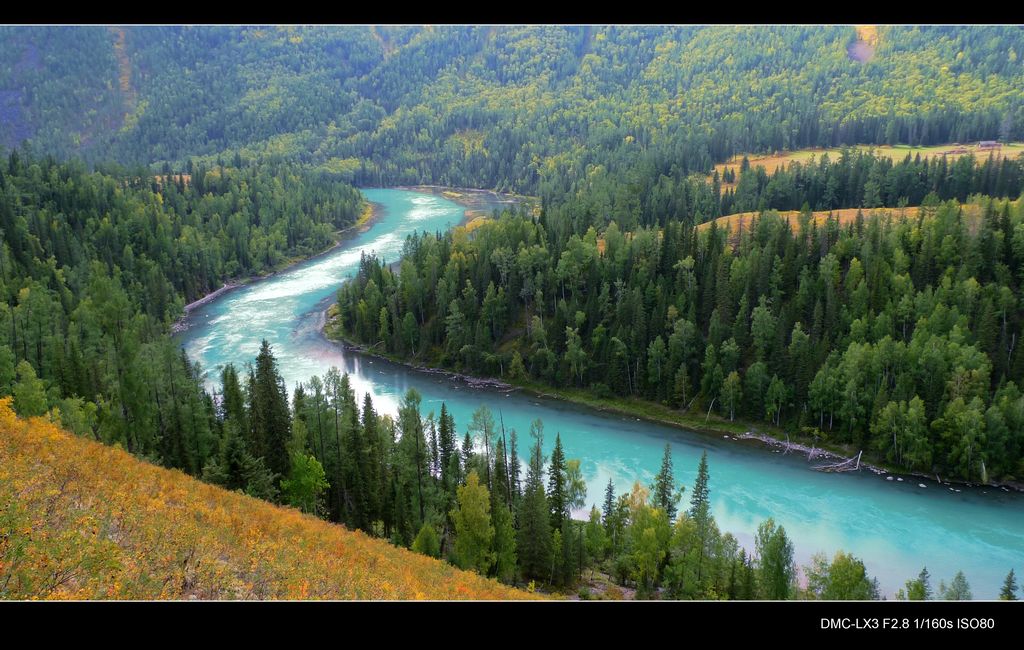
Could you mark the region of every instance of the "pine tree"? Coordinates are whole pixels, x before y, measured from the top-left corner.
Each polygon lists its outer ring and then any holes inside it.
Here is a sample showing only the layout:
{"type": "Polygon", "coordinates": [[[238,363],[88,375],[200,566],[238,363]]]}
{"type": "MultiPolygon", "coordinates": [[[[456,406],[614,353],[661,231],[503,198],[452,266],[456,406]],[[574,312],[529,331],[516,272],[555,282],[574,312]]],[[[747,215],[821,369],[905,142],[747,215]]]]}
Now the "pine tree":
{"type": "Polygon", "coordinates": [[[468,431],[464,436],[461,448],[462,462],[465,472],[467,475],[473,465],[474,450],[472,438],[468,431]]]}
{"type": "Polygon", "coordinates": [[[367,466],[365,455],[365,444],[361,429],[358,410],[354,404],[347,404],[343,424],[342,476],[347,496],[347,516],[346,521],[351,527],[366,531],[370,529],[369,487],[366,480],[367,466]]]}
{"type": "Polygon", "coordinates": [[[222,371],[222,394],[221,408],[222,412],[221,419],[225,422],[229,420],[236,422],[238,432],[248,431],[249,427],[245,404],[245,398],[239,380],[237,371],[233,364],[228,363],[222,371]]]}
{"type": "Polygon", "coordinates": [[[610,525],[610,519],[614,513],[615,504],[614,485],[613,481],[610,477],[606,487],[602,513],[602,521],[606,528],[610,525]]]}
{"type": "Polygon", "coordinates": [[[258,444],[257,455],[262,456],[268,469],[279,476],[286,476],[290,470],[290,460],[287,449],[287,445],[290,438],[290,416],[287,395],[283,380],[280,375],[269,343],[264,338],[257,358],[254,373],[254,389],[250,397],[250,406],[249,411],[252,415],[255,437],[258,444]]]}
{"type": "Polygon", "coordinates": [[[385,450],[379,429],[377,415],[374,410],[370,393],[365,393],[362,414],[362,427],[363,443],[365,447],[365,471],[363,478],[366,489],[366,499],[368,514],[368,523],[372,525],[376,521],[384,519],[385,484],[386,479],[385,466],[385,450]]]}
{"type": "Polygon", "coordinates": [[[505,457],[506,456],[503,442],[499,439],[496,443],[494,449],[494,457],[493,488],[491,491],[500,502],[505,503],[508,508],[511,504],[511,496],[508,490],[507,473],[505,457]]]}
{"type": "Polygon", "coordinates": [[[441,469],[442,484],[447,488],[447,479],[446,474],[452,454],[456,452],[456,446],[454,428],[454,424],[444,402],[442,402],[438,423],[438,446],[439,460],[442,470],[441,469]]]}
{"type": "Polygon", "coordinates": [[[699,543],[699,551],[697,573],[698,582],[703,578],[703,563],[709,534],[713,525],[713,519],[710,513],[707,455],[704,450],[698,469],[698,473],[691,498],[691,507],[689,514],[696,524],[699,543]]]}
{"type": "Polygon", "coordinates": [[[203,480],[222,486],[230,490],[242,491],[250,496],[272,501],[277,497],[278,491],[276,487],[277,477],[264,466],[263,459],[254,457],[246,448],[244,440],[238,435],[236,423],[230,421],[225,424],[220,453],[209,460],[203,470],[203,480]]]}
{"type": "MultiPolygon", "coordinates": [[[[682,495],[676,490],[672,467],[671,449],[670,445],[666,443],[660,470],[651,489],[652,505],[665,511],[670,522],[674,522],[677,512],[677,504],[682,495]]],[[[606,492],[605,504],[610,503],[611,494],[606,492]]],[[[611,489],[611,483],[608,488],[611,489]]]]}
{"type": "Polygon", "coordinates": [[[907,581],[906,586],[905,596],[907,600],[930,600],[933,594],[930,584],[930,576],[926,567],[924,567],[916,580],[907,581]]]}
{"type": "Polygon", "coordinates": [[[401,479],[413,505],[410,515],[414,518],[414,530],[418,529],[426,518],[429,493],[428,477],[429,471],[428,449],[420,413],[421,395],[414,389],[409,389],[403,399],[399,409],[399,424],[401,428],[401,437],[399,441],[399,448],[402,468],[401,479]]]}
{"type": "Polygon", "coordinates": [[[698,469],[698,474],[696,479],[691,497],[691,507],[689,511],[689,515],[698,521],[703,518],[706,519],[709,515],[709,499],[707,453],[704,451],[698,469]]]}
{"type": "Polygon", "coordinates": [[[536,420],[530,431],[535,434],[535,443],[532,450],[523,497],[521,501],[518,516],[517,547],[520,566],[524,577],[545,579],[549,574],[551,558],[551,538],[550,513],[544,489],[543,480],[542,426],[536,420]]]}
{"type": "Polygon", "coordinates": [[[494,567],[494,575],[499,581],[509,584],[514,584],[516,580],[517,567],[516,546],[516,534],[513,526],[512,515],[506,504],[498,498],[492,498],[492,520],[495,532],[493,542],[495,562],[494,567]]]}
{"type": "Polygon", "coordinates": [[[1014,571],[1012,568],[1006,577],[1000,593],[1000,599],[1011,601],[1018,600],[1016,593],[1018,588],[1014,571]]]}
{"type": "Polygon", "coordinates": [[[512,507],[513,513],[518,506],[521,496],[520,463],[517,450],[517,434],[514,428],[510,430],[509,442],[510,444],[509,469],[509,478],[512,501],[512,507]]]}
{"type": "Polygon", "coordinates": [[[562,529],[562,524],[569,515],[569,508],[565,473],[566,469],[566,463],[560,440],[560,435],[556,434],[556,443],[551,458],[549,473],[547,495],[550,509],[551,523],[552,530],[558,531],[562,529]]]}

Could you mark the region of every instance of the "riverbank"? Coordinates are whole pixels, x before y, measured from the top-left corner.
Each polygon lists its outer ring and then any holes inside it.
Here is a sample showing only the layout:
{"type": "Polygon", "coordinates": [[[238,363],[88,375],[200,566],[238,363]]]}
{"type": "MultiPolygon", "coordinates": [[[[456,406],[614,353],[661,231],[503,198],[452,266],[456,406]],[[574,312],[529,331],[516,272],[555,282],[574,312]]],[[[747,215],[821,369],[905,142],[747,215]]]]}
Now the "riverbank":
{"type": "Polygon", "coordinates": [[[223,294],[234,289],[247,285],[253,282],[266,279],[288,270],[298,264],[312,261],[329,254],[354,236],[367,231],[380,217],[381,213],[379,205],[367,200],[364,208],[358,219],[349,227],[334,232],[334,241],[325,249],[311,256],[296,256],[290,257],[280,263],[271,271],[263,274],[229,279],[223,286],[184,306],[182,315],[171,325],[171,334],[176,335],[188,329],[187,318],[190,312],[216,299],[223,294]]]}
{"type": "Polygon", "coordinates": [[[599,411],[664,425],[704,435],[720,437],[742,444],[760,444],[777,453],[793,453],[807,457],[809,469],[851,461],[863,453],[855,469],[842,471],[867,471],[891,481],[901,482],[913,479],[924,479],[958,492],[954,486],[1024,492],[1024,485],[1012,482],[992,483],[980,485],[957,479],[943,478],[935,474],[928,475],[890,466],[866,451],[832,445],[823,445],[804,436],[791,434],[785,430],[740,420],[731,421],[714,414],[693,414],[648,401],[614,396],[600,397],[582,389],[553,387],[533,382],[511,382],[461,373],[437,366],[412,362],[351,341],[340,334],[334,320],[337,315],[337,304],[326,310],[322,335],[344,349],[392,362],[416,370],[445,376],[473,387],[487,387],[505,391],[520,390],[532,396],[559,400],[599,411]]]}

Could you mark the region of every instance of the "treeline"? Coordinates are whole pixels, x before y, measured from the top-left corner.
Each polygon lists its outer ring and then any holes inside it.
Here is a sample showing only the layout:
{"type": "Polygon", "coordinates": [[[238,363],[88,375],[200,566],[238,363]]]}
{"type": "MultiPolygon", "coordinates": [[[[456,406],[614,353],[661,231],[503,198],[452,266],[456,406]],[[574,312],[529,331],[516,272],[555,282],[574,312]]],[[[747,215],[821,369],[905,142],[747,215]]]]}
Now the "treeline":
{"type": "MultiPolygon", "coordinates": [[[[151,176],[145,171],[106,166],[103,171],[90,171],[78,162],[58,163],[49,158],[30,158],[15,150],[0,167],[0,395],[13,394],[19,414],[39,415],[56,406],[67,429],[125,447],[146,457],[168,454],[168,445],[186,444],[200,458],[211,441],[199,373],[167,335],[171,322],[181,315],[183,306],[232,278],[270,271],[288,259],[317,252],[333,242],[335,230],[353,223],[364,206],[358,191],[330,177],[280,165],[195,167],[191,177],[151,176]]],[[[201,470],[195,459],[182,459],[178,466],[201,470]]]]}
{"type": "Polygon", "coordinates": [[[852,59],[847,50],[857,37],[853,26],[652,26],[199,27],[5,28],[0,39],[0,87],[5,125],[0,142],[14,147],[26,136],[44,152],[160,165],[166,161],[179,173],[190,157],[241,154],[246,158],[295,160],[335,170],[361,185],[431,184],[508,189],[554,198],[564,180],[581,186],[602,169],[625,179],[630,169],[653,165],[659,174],[708,173],[713,163],[737,154],[859,144],[932,144],[990,139],[1024,140],[1024,75],[1016,61],[1024,46],[1019,28],[998,26],[880,27],[874,58],[864,63],[852,59]]]}
{"type": "Polygon", "coordinates": [[[401,357],[413,357],[475,373],[587,389],[597,395],[633,396],[686,411],[713,411],[800,431],[815,439],[867,451],[900,468],[979,481],[1019,479],[1024,473],[1024,405],[1019,286],[1024,277],[1024,218],[1019,203],[980,198],[964,206],[930,196],[905,218],[814,222],[806,210],[795,229],[769,212],[743,233],[734,249],[715,224],[701,231],[682,221],[623,233],[613,221],[604,229],[568,227],[563,218],[508,213],[472,232],[410,237],[398,273],[373,258],[364,258],[357,276],[339,290],[338,328],[344,336],[401,357]]]}

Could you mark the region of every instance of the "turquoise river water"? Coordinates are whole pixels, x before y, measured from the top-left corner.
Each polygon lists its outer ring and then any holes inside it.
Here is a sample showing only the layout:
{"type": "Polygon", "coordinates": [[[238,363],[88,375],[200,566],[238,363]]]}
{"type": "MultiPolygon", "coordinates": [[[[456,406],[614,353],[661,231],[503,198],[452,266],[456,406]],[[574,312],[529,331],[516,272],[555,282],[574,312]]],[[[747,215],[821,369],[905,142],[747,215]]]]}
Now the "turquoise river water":
{"type": "Polygon", "coordinates": [[[617,493],[628,491],[634,480],[649,484],[658,470],[665,442],[672,446],[676,480],[691,487],[702,449],[708,452],[712,509],[721,530],[731,532],[750,550],[757,525],[770,516],[783,525],[794,542],[798,564],[807,564],[813,552],[845,550],[863,559],[870,575],[877,577],[888,599],[926,564],[936,587],[941,578],[948,583],[958,569],[964,571],[976,598],[995,598],[1009,568],[1024,574],[1024,495],[988,488],[963,488],[959,494],[935,482],[910,477],[899,483],[870,473],[826,474],[810,470],[805,458],[773,452],[764,447],[604,413],[559,401],[494,389],[471,387],[460,381],[347,351],[322,337],[323,312],[335,298],[337,287],[357,270],[361,253],[373,251],[391,263],[399,258],[405,237],[414,231],[441,232],[462,221],[464,208],[436,195],[404,190],[374,189],[362,191],[381,211],[371,227],[330,252],[266,279],[227,292],[188,314],[188,328],[178,339],[191,358],[200,362],[212,387],[224,363],[233,362],[240,367],[253,360],[264,337],[271,343],[290,393],[297,383],[336,366],[348,373],[359,398],[369,391],[378,410],[395,414],[402,395],[411,387],[423,394],[423,416],[446,402],[462,435],[475,408],[484,403],[520,434],[520,454],[526,454],[530,421],[543,419],[545,452],[550,453],[557,431],[569,458],[580,458],[588,489],[587,505],[601,502],[609,478],[614,480],[617,493]]]}

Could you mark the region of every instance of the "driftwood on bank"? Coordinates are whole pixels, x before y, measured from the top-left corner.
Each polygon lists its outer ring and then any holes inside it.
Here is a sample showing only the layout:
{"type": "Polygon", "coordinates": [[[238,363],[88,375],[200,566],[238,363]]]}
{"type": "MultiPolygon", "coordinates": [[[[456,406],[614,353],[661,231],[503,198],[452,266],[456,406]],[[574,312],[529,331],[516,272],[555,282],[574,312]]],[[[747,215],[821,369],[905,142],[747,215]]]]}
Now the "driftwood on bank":
{"type": "Polygon", "coordinates": [[[813,469],[820,471],[833,472],[856,471],[860,469],[860,464],[862,451],[855,456],[838,462],[815,466],[813,469]]]}
{"type": "Polygon", "coordinates": [[[859,471],[862,467],[877,474],[886,474],[884,470],[862,462],[862,451],[856,455],[848,458],[839,455],[833,452],[815,447],[809,447],[803,444],[791,442],[788,437],[785,442],[763,434],[752,432],[747,432],[737,437],[741,439],[754,439],[774,448],[781,449],[783,454],[794,453],[799,453],[807,456],[808,462],[816,460],[829,461],[812,467],[812,469],[829,472],[850,471],[859,471]]]}

